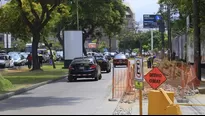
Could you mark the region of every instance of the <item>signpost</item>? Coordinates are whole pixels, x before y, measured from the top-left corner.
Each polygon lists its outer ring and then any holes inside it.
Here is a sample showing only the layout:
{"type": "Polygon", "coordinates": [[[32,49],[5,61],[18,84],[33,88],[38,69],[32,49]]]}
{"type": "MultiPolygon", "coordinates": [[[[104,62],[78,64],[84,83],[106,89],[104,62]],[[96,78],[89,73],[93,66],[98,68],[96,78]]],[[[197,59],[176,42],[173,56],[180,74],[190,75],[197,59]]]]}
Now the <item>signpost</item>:
{"type": "Polygon", "coordinates": [[[136,58],[135,74],[135,88],[139,90],[139,102],[140,108],[139,106],[140,115],[142,115],[142,91],[144,88],[144,81],[143,83],[144,79],[143,66],[143,58],[136,58]]]}
{"type": "Polygon", "coordinates": [[[156,15],[152,14],[153,15],[149,14],[144,14],[143,17],[143,28],[158,28],[159,24],[158,22],[161,18],[161,16],[160,15],[156,15]]]}
{"type": "Polygon", "coordinates": [[[142,82],[144,81],[143,68],[143,58],[136,58],[136,62],[135,73],[135,81],[142,82]]]}
{"type": "Polygon", "coordinates": [[[145,78],[146,82],[154,89],[156,89],[168,79],[163,75],[163,73],[157,68],[153,68],[150,72],[146,74],[144,78],[145,78]]]}

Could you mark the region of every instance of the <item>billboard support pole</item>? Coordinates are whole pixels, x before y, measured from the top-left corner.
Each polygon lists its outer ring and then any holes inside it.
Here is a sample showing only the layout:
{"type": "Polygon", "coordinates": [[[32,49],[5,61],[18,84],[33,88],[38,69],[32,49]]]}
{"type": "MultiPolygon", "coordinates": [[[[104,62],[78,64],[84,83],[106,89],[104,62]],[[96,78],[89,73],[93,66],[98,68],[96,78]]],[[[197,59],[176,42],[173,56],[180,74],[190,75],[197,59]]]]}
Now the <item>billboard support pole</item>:
{"type": "Polygon", "coordinates": [[[153,53],[153,29],[151,27],[151,50],[153,53]]]}

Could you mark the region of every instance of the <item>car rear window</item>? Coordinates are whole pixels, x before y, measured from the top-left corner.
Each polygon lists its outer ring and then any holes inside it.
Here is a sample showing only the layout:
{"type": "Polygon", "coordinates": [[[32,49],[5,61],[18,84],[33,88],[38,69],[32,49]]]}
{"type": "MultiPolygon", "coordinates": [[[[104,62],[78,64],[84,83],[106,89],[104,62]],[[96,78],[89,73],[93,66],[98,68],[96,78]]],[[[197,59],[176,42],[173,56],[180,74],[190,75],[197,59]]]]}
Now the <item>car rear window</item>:
{"type": "Polygon", "coordinates": [[[92,64],[94,63],[90,60],[85,60],[87,59],[83,60],[81,59],[77,59],[73,61],[72,64],[92,64]]]}
{"type": "Polygon", "coordinates": [[[115,56],[114,59],[126,59],[126,56],[122,54],[119,54],[115,56]]]}

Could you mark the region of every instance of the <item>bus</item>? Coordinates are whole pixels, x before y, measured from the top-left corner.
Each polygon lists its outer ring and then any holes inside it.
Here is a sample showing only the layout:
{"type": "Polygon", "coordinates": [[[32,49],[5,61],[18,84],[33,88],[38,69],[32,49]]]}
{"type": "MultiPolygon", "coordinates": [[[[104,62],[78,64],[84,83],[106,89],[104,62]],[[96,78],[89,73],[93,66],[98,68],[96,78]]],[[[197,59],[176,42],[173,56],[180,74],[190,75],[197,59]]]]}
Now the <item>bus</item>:
{"type": "MultiPolygon", "coordinates": [[[[33,53],[32,52],[32,43],[27,43],[25,47],[25,52],[33,53]]],[[[44,43],[39,43],[38,48],[41,49],[47,49],[47,48],[44,43]]]]}

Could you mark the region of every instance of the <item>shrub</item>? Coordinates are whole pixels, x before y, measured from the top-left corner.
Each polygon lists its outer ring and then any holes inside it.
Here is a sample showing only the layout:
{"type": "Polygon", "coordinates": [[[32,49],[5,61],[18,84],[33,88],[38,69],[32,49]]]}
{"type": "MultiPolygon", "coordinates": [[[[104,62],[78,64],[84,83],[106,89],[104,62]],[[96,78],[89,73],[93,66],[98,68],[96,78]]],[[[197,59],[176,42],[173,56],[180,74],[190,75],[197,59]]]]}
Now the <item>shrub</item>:
{"type": "Polygon", "coordinates": [[[2,77],[4,76],[0,75],[0,91],[5,91],[13,87],[12,83],[8,80],[2,77]]]}

